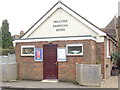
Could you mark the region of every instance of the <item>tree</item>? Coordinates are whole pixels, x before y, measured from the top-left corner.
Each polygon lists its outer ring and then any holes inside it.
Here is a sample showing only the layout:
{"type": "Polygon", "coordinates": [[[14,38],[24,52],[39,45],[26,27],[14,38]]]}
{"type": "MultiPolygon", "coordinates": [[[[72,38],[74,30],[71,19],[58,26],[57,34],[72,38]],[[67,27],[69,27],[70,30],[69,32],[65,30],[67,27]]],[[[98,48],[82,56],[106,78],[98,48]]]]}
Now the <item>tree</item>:
{"type": "Polygon", "coordinates": [[[1,29],[2,33],[2,48],[4,49],[8,49],[13,47],[13,41],[12,43],[13,40],[11,36],[11,33],[9,31],[9,24],[7,20],[3,20],[1,29]]]}
{"type": "Polygon", "coordinates": [[[113,53],[112,52],[111,57],[113,62],[119,67],[120,67],[120,52],[118,51],[117,51],[113,53]]]}

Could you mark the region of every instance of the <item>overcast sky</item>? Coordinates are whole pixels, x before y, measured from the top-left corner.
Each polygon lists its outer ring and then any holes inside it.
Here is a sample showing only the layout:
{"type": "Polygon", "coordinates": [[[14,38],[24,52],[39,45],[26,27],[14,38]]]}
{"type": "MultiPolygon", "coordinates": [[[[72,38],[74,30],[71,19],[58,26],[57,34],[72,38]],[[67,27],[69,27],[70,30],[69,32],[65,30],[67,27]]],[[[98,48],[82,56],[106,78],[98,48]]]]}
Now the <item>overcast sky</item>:
{"type": "MultiPolygon", "coordinates": [[[[19,34],[21,30],[25,31],[25,32],[41,17],[56,3],[57,3],[58,0],[0,0],[0,27],[1,25],[3,20],[6,19],[8,20],[9,24],[9,31],[10,31],[12,35],[17,34],[19,34]]],[[[94,24],[98,26],[100,28],[104,28],[112,19],[116,14],[117,16],[118,10],[118,3],[120,0],[61,0],[62,2],[78,13],[90,21],[94,24]]]]}

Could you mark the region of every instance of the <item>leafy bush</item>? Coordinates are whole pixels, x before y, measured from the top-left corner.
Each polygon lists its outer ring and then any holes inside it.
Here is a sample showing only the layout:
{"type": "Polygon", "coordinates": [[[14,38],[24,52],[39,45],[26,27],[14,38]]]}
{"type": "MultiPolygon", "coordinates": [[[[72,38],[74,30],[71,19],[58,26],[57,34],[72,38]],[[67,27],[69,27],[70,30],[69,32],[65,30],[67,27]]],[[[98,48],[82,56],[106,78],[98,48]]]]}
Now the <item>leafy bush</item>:
{"type": "Polygon", "coordinates": [[[101,60],[96,60],[96,64],[101,64],[101,60]]]}
{"type": "Polygon", "coordinates": [[[118,67],[120,67],[120,52],[117,51],[113,53],[112,52],[111,57],[112,61],[115,62],[118,67]]]}
{"type": "Polygon", "coordinates": [[[2,55],[8,55],[8,53],[13,54],[15,54],[15,50],[13,49],[1,49],[0,51],[2,55]]]}

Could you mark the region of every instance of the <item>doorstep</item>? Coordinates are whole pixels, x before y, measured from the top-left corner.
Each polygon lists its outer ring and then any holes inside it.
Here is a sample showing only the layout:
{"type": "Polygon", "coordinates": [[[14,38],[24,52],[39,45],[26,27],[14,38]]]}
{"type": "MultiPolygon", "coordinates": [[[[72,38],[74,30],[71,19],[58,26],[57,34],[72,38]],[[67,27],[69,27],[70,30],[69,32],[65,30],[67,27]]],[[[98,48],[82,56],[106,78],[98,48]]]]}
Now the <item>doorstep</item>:
{"type": "Polygon", "coordinates": [[[45,79],[40,82],[58,82],[58,79],[45,79]]]}

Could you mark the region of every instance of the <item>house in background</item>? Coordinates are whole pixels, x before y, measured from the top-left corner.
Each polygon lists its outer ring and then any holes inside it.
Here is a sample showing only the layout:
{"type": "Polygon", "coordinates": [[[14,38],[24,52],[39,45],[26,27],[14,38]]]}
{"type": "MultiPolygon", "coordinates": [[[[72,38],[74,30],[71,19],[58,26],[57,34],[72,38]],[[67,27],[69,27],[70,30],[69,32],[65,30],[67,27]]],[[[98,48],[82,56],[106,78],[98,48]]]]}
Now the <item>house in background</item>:
{"type": "Polygon", "coordinates": [[[102,29],[102,30],[111,36],[111,38],[112,38],[117,41],[118,41],[118,28],[117,30],[118,24],[118,19],[115,15],[114,17],[106,27],[102,29]]]}
{"type": "MultiPolygon", "coordinates": [[[[114,46],[114,48],[113,48],[112,43],[111,41],[109,44],[109,51],[110,55],[114,52],[118,50],[118,27],[117,29],[118,25],[118,19],[115,15],[114,17],[106,27],[102,29],[105,33],[106,33],[115,41],[114,46]],[[112,51],[112,47],[113,49],[112,51]]],[[[111,64],[111,69],[114,64],[111,60],[110,64],[111,62],[110,66],[111,64]]]]}
{"type": "Polygon", "coordinates": [[[63,3],[62,2],[58,2],[41,18],[25,33],[23,37],[17,40],[15,40],[16,45],[15,50],[16,48],[16,58],[18,66],[18,79],[27,79],[36,80],[53,79],[57,79],[61,81],[76,81],[76,63],[81,64],[95,64],[99,60],[101,63],[102,69],[101,67],[103,79],[104,78],[108,78],[110,76],[111,66],[110,55],[114,50],[114,46],[116,42],[116,41],[112,36],[107,33],[103,31],[92,23],[67,6],[63,3]]]}
{"type": "Polygon", "coordinates": [[[20,35],[14,35],[12,36],[13,40],[18,39],[19,39],[24,35],[24,31],[22,31],[24,30],[20,31],[20,35]]]}
{"type": "Polygon", "coordinates": [[[13,46],[15,46],[15,44],[14,40],[19,39],[24,35],[24,31],[22,31],[24,30],[20,31],[20,35],[16,35],[16,34],[12,36],[13,40],[13,46]]]}

